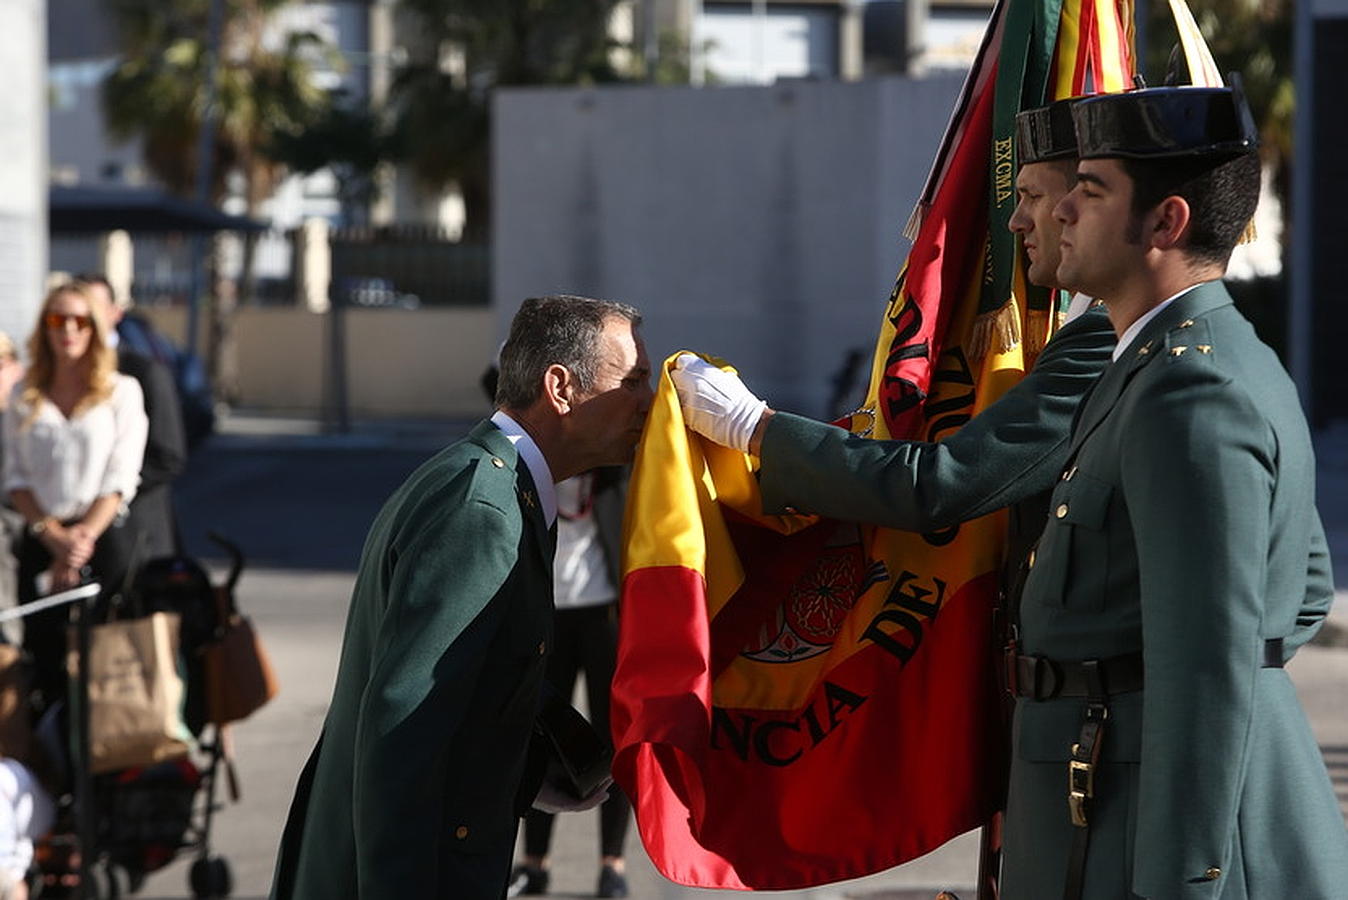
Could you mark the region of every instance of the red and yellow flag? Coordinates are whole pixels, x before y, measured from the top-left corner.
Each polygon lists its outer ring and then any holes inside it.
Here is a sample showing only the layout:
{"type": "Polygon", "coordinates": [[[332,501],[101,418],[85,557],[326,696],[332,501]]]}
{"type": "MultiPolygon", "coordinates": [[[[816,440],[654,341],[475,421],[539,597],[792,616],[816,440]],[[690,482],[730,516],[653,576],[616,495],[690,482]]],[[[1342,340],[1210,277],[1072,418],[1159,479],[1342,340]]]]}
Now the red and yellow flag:
{"type": "MultiPolygon", "coordinates": [[[[754,473],[757,460],[704,441],[685,429],[667,362],[635,466],[629,496],[619,658],[613,688],[614,775],[632,798],[642,839],[658,870],[677,883],[717,888],[796,889],[872,873],[914,858],[985,822],[999,804],[1004,770],[992,616],[1004,537],[1004,516],[994,515],[937,534],[919,535],[804,517],[764,517],[754,473]]],[[[1014,194],[1009,126],[1016,111],[1064,96],[1125,86],[1131,79],[1130,0],[1003,0],[997,6],[919,204],[913,247],[884,313],[865,406],[843,423],[859,434],[936,440],[954,431],[1017,381],[1057,318],[1027,299],[1018,247],[1002,239],[1014,194]]]]}

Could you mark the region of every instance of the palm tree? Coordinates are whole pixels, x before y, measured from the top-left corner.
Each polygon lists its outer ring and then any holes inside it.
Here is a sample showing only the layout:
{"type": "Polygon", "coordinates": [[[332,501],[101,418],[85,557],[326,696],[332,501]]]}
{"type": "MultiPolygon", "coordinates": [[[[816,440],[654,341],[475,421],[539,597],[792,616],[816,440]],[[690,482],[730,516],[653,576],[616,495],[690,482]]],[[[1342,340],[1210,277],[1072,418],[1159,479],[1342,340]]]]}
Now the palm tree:
{"type": "Polygon", "coordinates": [[[409,47],[410,61],[399,70],[392,92],[398,150],[420,182],[434,190],[457,184],[466,209],[465,237],[482,240],[489,232],[489,178],[490,92],[497,86],[589,83],[615,81],[621,77],[609,59],[615,44],[609,33],[610,18],[618,0],[403,0],[402,7],[418,21],[419,46],[409,47]]]}
{"type": "MultiPolygon", "coordinates": [[[[206,80],[209,71],[208,20],[212,0],[106,0],[119,34],[120,60],[101,85],[105,124],[113,139],[141,138],[146,166],[170,191],[190,197],[197,183],[199,141],[208,94],[206,80]]],[[[292,34],[275,50],[263,41],[268,18],[290,0],[219,0],[224,6],[215,73],[210,199],[218,205],[224,198],[229,177],[240,175],[246,209],[254,217],[285,173],[285,167],[271,150],[278,134],[299,131],[322,114],[327,97],[312,78],[326,51],[315,36],[305,33],[292,34]]],[[[232,391],[230,332],[233,302],[217,295],[214,310],[210,358],[217,390],[228,399],[232,391]]],[[[254,236],[245,237],[243,264],[245,295],[251,291],[254,236]]]]}

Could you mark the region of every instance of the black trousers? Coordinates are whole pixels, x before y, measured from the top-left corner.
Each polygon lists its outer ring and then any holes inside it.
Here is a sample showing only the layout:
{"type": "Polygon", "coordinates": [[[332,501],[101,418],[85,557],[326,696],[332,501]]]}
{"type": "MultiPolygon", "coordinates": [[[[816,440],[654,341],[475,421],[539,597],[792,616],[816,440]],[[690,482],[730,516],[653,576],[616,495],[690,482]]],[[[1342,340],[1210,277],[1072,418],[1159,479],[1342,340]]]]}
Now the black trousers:
{"type": "MultiPolygon", "coordinates": [[[[556,610],[553,646],[546,673],[547,678],[563,697],[569,698],[573,695],[578,672],[584,671],[590,722],[605,739],[611,741],[609,718],[611,684],[615,668],[617,638],[616,603],[598,606],[556,610]]],[[[630,820],[630,802],[621,789],[614,783],[607,799],[600,806],[600,853],[605,856],[623,856],[625,840],[630,820]]],[[[549,851],[554,815],[533,810],[525,818],[525,854],[544,857],[549,851]]]]}
{"type": "MultiPolygon", "coordinates": [[[[71,622],[71,606],[62,606],[41,611],[25,617],[22,646],[32,657],[32,687],[38,698],[40,711],[66,695],[66,678],[67,625],[71,622]]],[[[104,606],[105,598],[121,591],[128,568],[131,564],[132,549],[126,530],[115,525],[108,528],[96,543],[94,554],[88,566],[92,574],[104,586],[98,603],[104,606]]],[[[53,558],[38,538],[25,534],[18,549],[18,599],[21,604],[37,599],[36,578],[50,567],[53,558]]]]}

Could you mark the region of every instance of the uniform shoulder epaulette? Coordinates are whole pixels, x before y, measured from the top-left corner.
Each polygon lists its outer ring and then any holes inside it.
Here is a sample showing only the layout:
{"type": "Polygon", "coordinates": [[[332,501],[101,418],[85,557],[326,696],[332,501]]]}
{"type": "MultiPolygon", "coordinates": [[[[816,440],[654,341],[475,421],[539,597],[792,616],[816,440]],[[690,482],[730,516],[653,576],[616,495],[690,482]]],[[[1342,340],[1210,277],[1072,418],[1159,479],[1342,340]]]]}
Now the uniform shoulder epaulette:
{"type": "Polygon", "coordinates": [[[1194,319],[1190,318],[1183,321],[1167,332],[1165,336],[1162,354],[1168,361],[1176,362],[1186,359],[1211,357],[1214,351],[1210,325],[1205,318],[1194,319]]]}

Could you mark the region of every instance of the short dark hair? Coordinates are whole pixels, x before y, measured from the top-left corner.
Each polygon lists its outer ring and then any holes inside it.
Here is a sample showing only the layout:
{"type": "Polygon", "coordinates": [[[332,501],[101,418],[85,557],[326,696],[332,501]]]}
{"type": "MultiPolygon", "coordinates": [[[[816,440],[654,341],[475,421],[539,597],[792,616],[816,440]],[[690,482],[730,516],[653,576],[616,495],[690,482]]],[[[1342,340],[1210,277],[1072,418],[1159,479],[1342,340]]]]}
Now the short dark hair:
{"type": "Polygon", "coordinates": [[[500,371],[495,398],[496,406],[503,409],[523,409],[534,403],[541,394],[543,375],[549,366],[562,365],[571,372],[581,390],[591,390],[596,381],[598,338],[607,320],[614,318],[626,319],[635,327],[641,324],[641,316],[636,309],[625,304],[571,295],[560,294],[526,299],[513,319],[509,336],[500,353],[500,371]]]}
{"type": "Polygon", "coordinates": [[[1194,260],[1225,265],[1257,208],[1261,177],[1258,152],[1249,151],[1215,164],[1211,157],[1146,159],[1120,158],[1121,164],[1133,183],[1131,239],[1140,240],[1141,217],[1170,196],[1179,196],[1189,204],[1191,219],[1182,249],[1194,260]]]}

